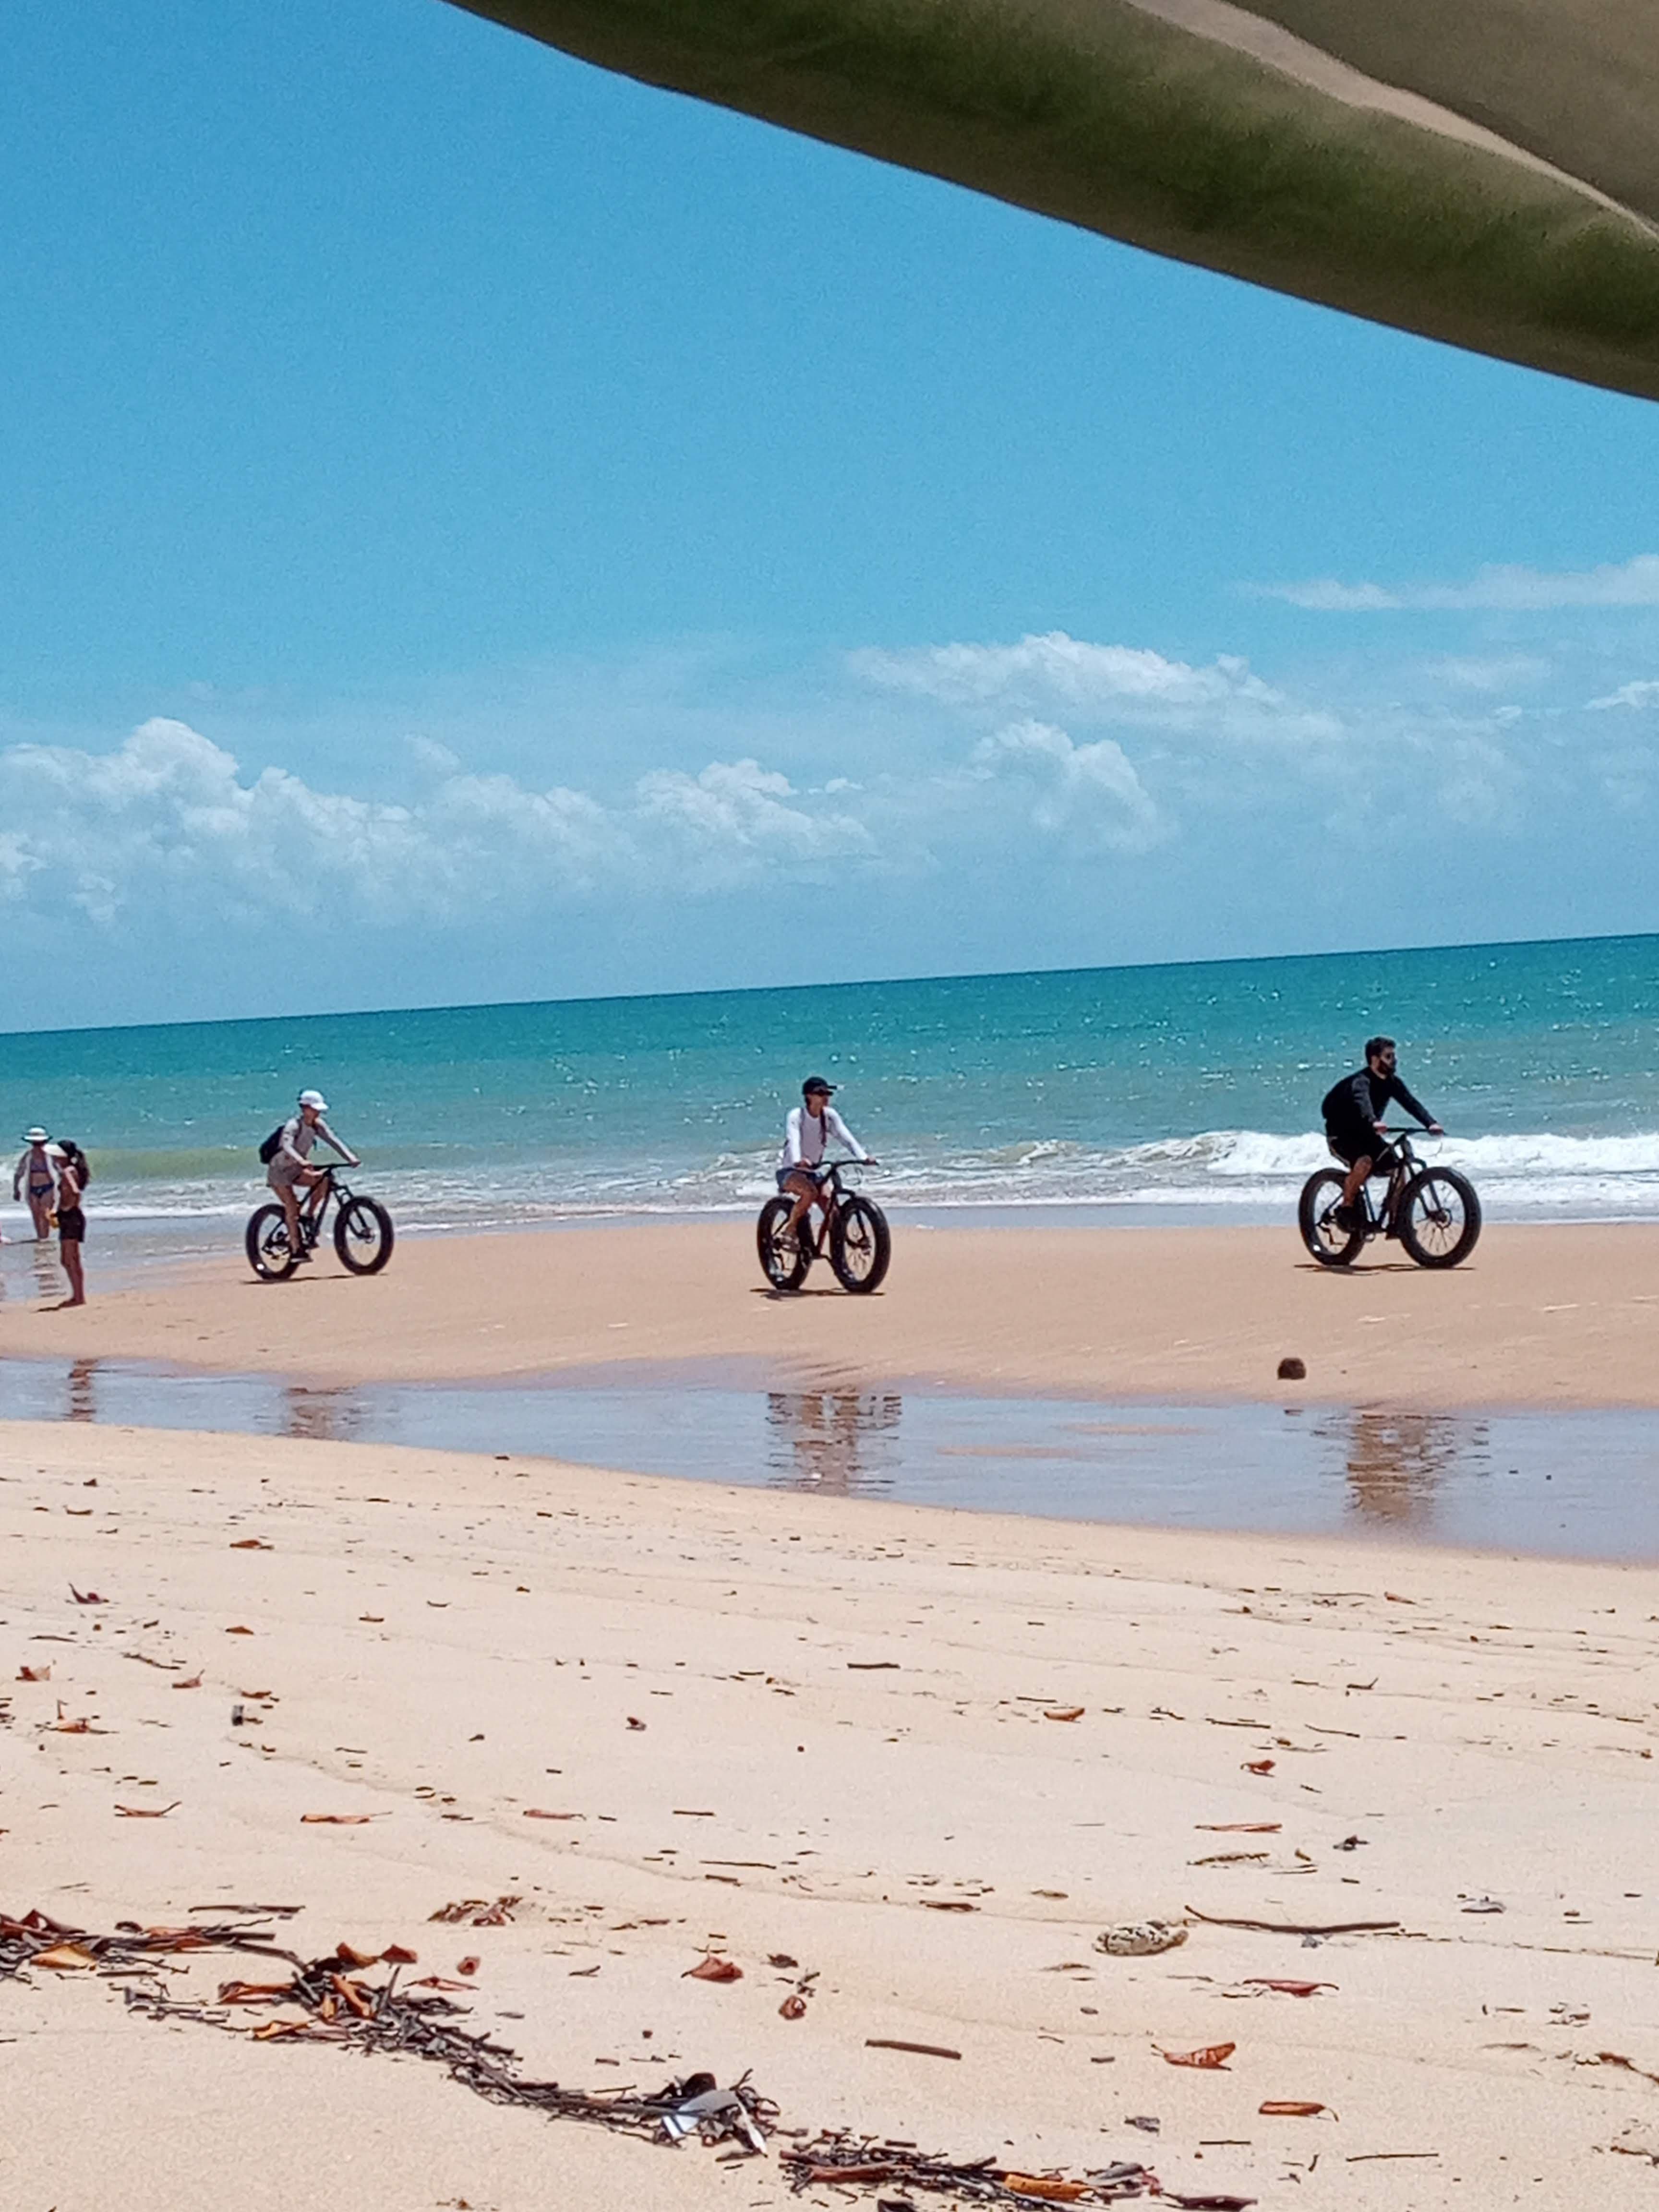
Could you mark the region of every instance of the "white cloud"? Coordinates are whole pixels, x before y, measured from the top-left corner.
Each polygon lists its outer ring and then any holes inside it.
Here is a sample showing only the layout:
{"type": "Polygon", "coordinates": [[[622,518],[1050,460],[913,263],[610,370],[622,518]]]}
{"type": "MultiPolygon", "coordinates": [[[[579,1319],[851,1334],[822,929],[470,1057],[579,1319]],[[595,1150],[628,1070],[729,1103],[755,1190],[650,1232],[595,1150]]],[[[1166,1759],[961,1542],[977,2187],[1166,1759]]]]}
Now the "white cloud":
{"type": "Polygon", "coordinates": [[[1028,799],[1029,819],[1040,831],[1079,844],[1127,852],[1145,849],[1164,833],[1160,813],[1121,746],[1109,738],[1079,745],[1063,730],[1034,720],[1023,720],[981,740],[972,757],[977,775],[1022,790],[1028,799]]]}
{"type": "Polygon", "coordinates": [[[1589,700],[1586,710],[1597,711],[1622,708],[1641,710],[1659,705],[1659,680],[1633,680],[1618,687],[1613,693],[1589,700]]]}
{"type": "Polygon", "coordinates": [[[519,911],[596,895],[629,896],[669,876],[678,890],[708,889],[807,863],[868,857],[875,842],[860,822],[798,797],[786,777],[751,760],[712,763],[697,775],[650,773],[616,806],[563,786],[536,790],[506,775],[476,775],[447,767],[438,746],[423,758],[428,789],[405,805],[323,792],[276,767],[244,781],[233,755],[180,721],[154,719],[110,754],[25,744],[0,751],[0,817],[13,825],[0,838],[0,896],[36,910],[80,915],[106,930],[159,907],[221,927],[276,918],[330,925],[460,924],[489,910],[519,911]]]}
{"type": "Polygon", "coordinates": [[[1387,586],[1369,581],[1350,584],[1331,578],[1252,587],[1253,596],[1275,599],[1301,608],[1318,611],[1355,612],[1403,611],[1543,611],[1577,608],[1659,607],[1659,555],[1639,555],[1625,562],[1580,571],[1549,572],[1522,566],[1486,566],[1467,582],[1387,586]]]}
{"type": "Polygon", "coordinates": [[[781,861],[793,866],[867,856],[875,851],[874,840],[864,824],[850,815],[813,813],[784,775],[747,759],[709,764],[696,776],[677,770],[653,770],[639,780],[635,794],[641,822],[668,833],[705,879],[721,879],[781,861]]]}
{"type": "Polygon", "coordinates": [[[1431,672],[1453,690],[1484,694],[1533,688],[1551,673],[1551,662],[1536,655],[1512,654],[1494,656],[1447,656],[1431,665],[1431,672]]]}
{"type": "Polygon", "coordinates": [[[1206,667],[1196,667],[1146,649],[1087,642],[1057,631],[1007,644],[957,643],[896,652],[869,648],[849,656],[854,672],[872,683],[963,708],[1037,701],[1091,716],[1134,707],[1186,709],[1212,708],[1242,699],[1265,706],[1279,705],[1280,696],[1251,673],[1246,660],[1223,655],[1206,667]]]}

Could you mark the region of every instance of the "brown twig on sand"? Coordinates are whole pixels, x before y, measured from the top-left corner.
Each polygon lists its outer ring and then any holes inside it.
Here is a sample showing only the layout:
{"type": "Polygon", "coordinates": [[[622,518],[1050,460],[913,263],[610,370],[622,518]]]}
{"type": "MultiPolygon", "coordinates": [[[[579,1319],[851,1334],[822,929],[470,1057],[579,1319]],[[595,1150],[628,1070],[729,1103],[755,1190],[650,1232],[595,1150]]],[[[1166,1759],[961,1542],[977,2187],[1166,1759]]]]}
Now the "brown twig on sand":
{"type": "Polygon", "coordinates": [[[1338,1923],[1286,1923],[1252,1918],[1224,1917],[1207,1915],[1189,1906],[1184,1909],[1190,1918],[1212,1925],[1279,1934],[1329,1936],[1353,1933],[1387,1932],[1397,1929],[1401,1924],[1398,1920],[1362,1921],[1338,1923]]]}

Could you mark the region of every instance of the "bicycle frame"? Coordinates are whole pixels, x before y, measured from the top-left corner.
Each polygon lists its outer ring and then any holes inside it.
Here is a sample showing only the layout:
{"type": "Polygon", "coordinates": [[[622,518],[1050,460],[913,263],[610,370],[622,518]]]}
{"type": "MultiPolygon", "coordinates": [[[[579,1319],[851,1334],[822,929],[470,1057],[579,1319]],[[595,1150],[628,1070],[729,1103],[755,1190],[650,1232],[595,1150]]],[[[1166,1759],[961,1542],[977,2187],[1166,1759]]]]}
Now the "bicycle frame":
{"type": "Polygon", "coordinates": [[[1392,1229],[1401,1199],[1407,1184],[1422,1166],[1411,1144],[1411,1131],[1383,1127],[1395,1156],[1380,1207],[1372,1211],[1369,1193],[1370,1178],[1358,1194],[1370,1226],[1386,1232],[1392,1229]]]}
{"type": "Polygon", "coordinates": [[[320,1238],[324,1221],[331,1200],[349,1205],[354,1194],[344,1183],[334,1163],[321,1164],[319,1181],[312,1185],[299,1209],[302,1237],[307,1249],[314,1249],[320,1238]]]}
{"type": "Polygon", "coordinates": [[[864,1164],[848,1159],[828,1163],[816,1176],[817,1194],[801,1217],[801,1229],[811,1234],[811,1215],[815,1206],[818,1211],[821,1223],[812,1243],[812,1257],[821,1258],[834,1217],[847,1193],[842,1180],[843,1170],[860,1166],[864,1164]]]}

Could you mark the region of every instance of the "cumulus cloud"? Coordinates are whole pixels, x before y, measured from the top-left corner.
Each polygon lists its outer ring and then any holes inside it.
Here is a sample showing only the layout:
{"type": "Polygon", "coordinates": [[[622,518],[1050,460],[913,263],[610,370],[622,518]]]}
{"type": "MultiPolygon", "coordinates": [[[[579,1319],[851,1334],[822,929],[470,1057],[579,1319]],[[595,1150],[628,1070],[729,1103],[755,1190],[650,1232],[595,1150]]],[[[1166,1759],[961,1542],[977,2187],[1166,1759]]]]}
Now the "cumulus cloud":
{"type": "Polygon", "coordinates": [[[183,722],[155,718],[104,756],[70,748],[19,744],[0,753],[0,817],[12,825],[0,838],[0,897],[37,911],[76,914],[106,930],[157,907],[234,927],[282,917],[331,925],[458,924],[489,911],[520,911],[564,900],[636,892],[670,872],[679,889],[714,888],[763,876],[772,868],[870,856],[874,841],[857,820],[797,795],[787,778],[752,760],[712,763],[697,775],[653,772],[612,806],[569,787],[532,788],[508,775],[466,773],[439,746],[422,757],[428,788],[404,805],[320,791],[277,767],[245,780],[233,755],[183,722]]]}
{"type": "Polygon", "coordinates": [[[902,651],[866,649],[849,656],[854,672],[867,682],[961,707],[1038,702],[1091,717],[1131,708],[1178,709],[1212,708],[1242,699],[1264,707],[1280,704],[1279,695],[1255,677],[1243,659],[1223,655],[1207,666],[1194,666],[1142,648],[1092,643],[1056,631],[1006,644],[954,643],[902,651]]]}
{"type": "Polygon", "coordinates": [[[1659,705],[1659,681],[1640,679],[1626,683],[1609,694],[1589,700],[1587,703],[1587,711],[1601,711],[1620,709],[1644,710],[1659,705]]]}
{"type": "Polygon", "coordinates": [[[665,832],[702,880],[723,879],[748,863],[789,863],[792,866],[870,856],[876,843],[866,826],[848,812],[816,812],[785,775],[747,757],[736,762],[711,763],[695,776],[678,770],[650,771],[635,787],[639,822],[665,832]]]}
{"type": "Polygon", "coordinates": [[[1347,583],[1331,578],[1250,587],[1254,596],[1273,599],[1315,611],[1355,612],[1409,611],[1547,611],[1580,608],[1627,608],[1659,606],[1659,555],[1640,555],[1623,563],[1605,564],[1583,571],[1550,572],[1523,566],[1486,566],[1467,582],[1387,586],[1370,581],[1347,583]]]}
{"type": "Polygon", "coordinates": [[[1079,745],[1062,729],[1028,719],[1009,726],[979,742],[972,759],[976,775],[1023,793],[1030,822],[1040,831],[1077,845],[1128,852],[1144,849],[1161,836],[1164,825],[1134,766],[1116,741],[1108,738],[1079,745]]]}

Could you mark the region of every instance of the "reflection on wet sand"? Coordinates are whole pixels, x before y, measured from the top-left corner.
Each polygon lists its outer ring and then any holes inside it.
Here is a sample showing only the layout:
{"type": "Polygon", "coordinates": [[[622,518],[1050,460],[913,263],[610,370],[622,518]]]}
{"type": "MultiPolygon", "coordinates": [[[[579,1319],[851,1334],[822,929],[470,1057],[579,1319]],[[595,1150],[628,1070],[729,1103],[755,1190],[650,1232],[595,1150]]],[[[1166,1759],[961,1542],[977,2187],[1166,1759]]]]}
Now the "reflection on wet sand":
{"type": "Polygon", "coordinates": [[[289,1437],[315,1441],[346,1441],[362,1433],[367,1412],[352,1389],[341,1386],[324,1388],[289,1383],[283,1387],[280,1415],[275,1432],[289,1437]]]}
{"type": "Polygon", "coordinates": [[[1449,1478],[1477,1476],[1486,1472],[1489,1457],[1489,1427],[1486,1421],[1437,1413],[1401,1413],[1356,1409],[1321,1424],[1316,1433],[1336,1445],[1345,1456],[1350,1507],[1364,1518],[1396,1525],[1429,1522],[1433,1518],[1437,1491],[1449,1478]]]}
{"type": "Polygon", "coordinates": [[[65,1417],[69,1421],[88,1423],[97,1420],[97,1410],[94,1384],[98,1364],[95,1359],[80,1358],[70,1364],[65,1380],[65,1417]]]}
{"type": "Polygon", "coordinates": [[[890,1488],[896,1471],[898,1432],[903,1402],[900,1394],[842,1389],[805,1393],[769,1391],[767,1400],[769,1480],[788,1487],[812,1486],[848,1497],[872,1487],[890,1488]]]}

